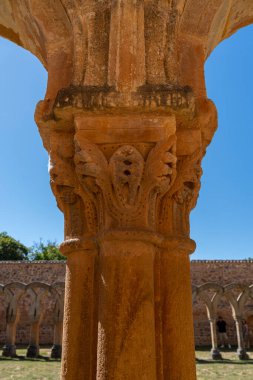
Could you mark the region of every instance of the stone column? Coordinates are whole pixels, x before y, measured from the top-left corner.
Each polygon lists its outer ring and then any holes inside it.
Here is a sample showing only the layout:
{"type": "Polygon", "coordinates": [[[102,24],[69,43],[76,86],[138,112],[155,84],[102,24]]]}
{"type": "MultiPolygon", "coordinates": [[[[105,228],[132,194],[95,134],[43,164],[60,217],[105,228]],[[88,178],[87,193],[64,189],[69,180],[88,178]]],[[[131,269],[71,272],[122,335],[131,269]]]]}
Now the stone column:
{"type": "Polygon", "coordinates": [[[6,342],[3,347],[2,356],[9,357],[15,357],[16,355],[16,348],[15,344],[16,338],[16,329],[18,321],[18,318],[17,318],[13,321],[7,321],[6,332],[6,342]]]}
{"type": "MultiPolygon", "coordinates": [[[[201,174],[201,160],[216,128],[216,111],[212,103],[202,96],[203,76],[198,77],[196,87],[197,95],[190,86],[194,81],[188,71],[177,75],[177,66],[184,65],[188,50],[179,59],[176,41],[171,41],[177,30],[176,10],[161,1],[157,10],[153,2],[112,1],[110,8],[93,4],[82,10],[69,3],[68,16],[76,22],[74,31],[76,42],[73,47],[75,54],[73,85],[60,89],[54,102],[40,102],[37,108],[36,119],[45,146],[49,153],[51,186],[65,220],[65,240],[61,246],[62,253],[67,256],[64,329],[61,380],[119,380],[123,379],[170,380],[196,380],[192,311],[189,255],[195,250],[195,243],[190,239],[189,215],[197,200],[201,174]]],[[[183,44],[192,51],[188,42],[183,44]]],[[[197,56],[201,61],[202,55],[198,51],[197,56]]]]}
{"type": "Polygon", "coordinates": [[[236,326],[236,330],[238,346],[237,353],[239,359],[242,360],[248,360],[249,358],[248,354],[246,352],[245,345],[243,337],[242,321],[242,317],[237,315],[235,315],[234,318],[236,326]]]}
{"type": "Polygon", "coordinates": [[[60,359],[62,354],[62,341],[63,319],[63,294],[61,286],[58,290],[56,285],[54,288],[56,297],[56,301],[55,303],[53,320],[54,322],[54,332],[53,345],[51,351],[51,358],[56,359],[60,359]]]}
{"type": "Polygon", "coordinates": [[[95,370],[97,335],[97,323],[96,310],[97,306],[95,302],[97,295],[96,289],[97,285],[95,281],[96,251],[89,242],[82,244],[79,242],[71,241],[62,248],[62,252],[67,255],[66,282],[64,313],[63,347],[62,358],[62,379],[91,379],[95,370]]]}
{"type": "Polygon", "coordinates": [[[62,354],[62,335],[63,323],[62,321],[60,322],[56,322],[54,325],[54,335],[53,346],[51,350],[51,358],[54,359],[60,359],[62,354]]]}
{"type": "Polygon", "coordinates": [[[45,100],[37,106],[36,119],[44,144],[50,155],[51,186],[65,219],[65,239],[61,250],[67,257],[67,280],[66,284],[62,379],[67,380],[126,378],[140,379],[145,372],[146,380],[163,379],[178,380],[195,379],[189,260],[188,254],[194,250],[194,243],[190,240],[189,215],[197,200],[201,174],[201,160],[217,126],[215,106],[206,98],[204,74],[205,60],[219,42],[233,33],[240,27],[252,23],[253,5],[249,0],[229,1],[224,7],[224,0],[206,1],[105,0],[97,1],[54,0],[19,2],[5,0],[0,6],[0,34],[29,50],[38,57],[48,72],[48,83],[45,100]],[[115,332],[110,323],[114,317],[111,313],[116,313],[115,332]],[[141,343],[149,345],[140,350],[141,343]],[[112,277],[108,274],[110,265],[112,277]]]}
{"type": "MultiPolygon", "coordinates": [[[[96,115],[72,110],[72,128],[65,128],[65,123],[48,128],[46,123],[39,123],[41,132],[50,154],[50,166],[51,184],[59,206],[65,215],[65,241],[61,246],[61,252],[67,256],[62,376],[63,380],[110,379],[114,380],[142,378],[151,379],[195,379],[195,363],[189,254],[195,250],[195,243],[189,239],[189,213],[196,201],[201,173],[200,163],[202,144],[201,133],[190,130],[177,130],[178,119],[173,115],[159,115],[148,112],[120,115],[104,112],[96,115]],[[190,138],[192,133],[199,137],[195,141],[190,138]],[[177,365],[184,357],[184,365],[177,365]],[[183,143],[186,137],[189,144],[183,143]],[[178,343],[184,340],[184,345],[178,343]]],[[[63,121],[67,116],[65,106],[54,110],[63,121]]]]}
{"type": "Polygon", "coordinates": [[[30,328],[30,334],[29,347],[28,345],[26,356],[29,358],[35,358],[39,356],[39,348],[40,350],[39,343],[39,338],[40,324],[40,320],[35,320],[37,321],[33,321],[30,328]]]}
{"type": "Polygon", "coordinates": [[[196,248],[193,240],[181,238],[175,239],[169,239],[163,243],[163,247],[157,252],[155,269],[156,319],[156,345],[157,367],[157,375],[154,379],[195,379],[195,354],[192,307],[189,254],[196,248]],[[185,345],[179,344],[184,341],[185,345]],[[184,362],[183,366],[178,364],[184,362]]]}
{"type": "Polygon", "coordinates": [[[16,357],[16,348],[15,344],[16,338],[16,330],[20,315],[19,311],[18,302],[20,298],[23,293],[20,289],[15,289],[15,283],[13,288],[11,285],[11,289],[5,289],[7,296],[9,299],[8,305],[6,313],[6,342],[3,347],[2,355],[6,357],[16,357]]]}
{"type": "Polygon", "coordinates": [[[99,280],[98,329],[97,352],[97,379],[130,379],[136,376],[136,371],[145,378],[156,378],[155,331],[154,286],[154,264],[155,250],[153,244],[148,241],[141,240],[133,233],[129,231],[123,233],[124,237],[119,233],[103,236],[100,247],[99,280]]]}
{"type": "Polygon", "coordinates": [[[221,360],[222,358],[222,356],[219,350],[218,349],[217,332],[216,322],[216,318],[209,318],[210,327],[211,335],[211,340],[212,346],[211,353],[212,359],[217,360],[221,360]]]}
{"type": "Polygon", "coordinates": [[[37,289],[35,282],[35,286],[29,289],[30,294],[33,299],[33,301],[29,310],[29,314],[31,323],[30,330],[30,338],[26,356],[30,358],[35,358],[39,356],[39,337],[40,327],[45,311],[43,303],[43,298],[47,295],[49,290],[49,286],[45,284],[37,289]]]}

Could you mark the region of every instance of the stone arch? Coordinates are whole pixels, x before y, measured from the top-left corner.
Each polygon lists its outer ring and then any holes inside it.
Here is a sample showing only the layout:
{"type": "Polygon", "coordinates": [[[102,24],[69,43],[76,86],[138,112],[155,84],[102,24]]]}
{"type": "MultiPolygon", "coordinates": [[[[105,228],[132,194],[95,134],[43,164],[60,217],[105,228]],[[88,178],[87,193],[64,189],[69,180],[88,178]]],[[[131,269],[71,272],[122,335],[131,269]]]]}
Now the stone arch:
{"type": "Polygon", "coordinates": [[[231,3],[231,7],[228,6],[228,1],[223,2],[216,12],[215,16],[212,21],[210,28],[210,32],[207,40],[206,47],[206,56],[209,57],[210,53],[220,42],[229,37],[233,34],[240,28],[244,27],[253,23],[253,6],[251,1],[247,0],[245,6],[241,8],[240,2],[233,0],[231,3]],[[237,18],[238,12],[240,13],[240,18],[237,18]]]}
{"type": "Polygon", "coordinates": [[[46,306],[47,305],[43,304],[45,299],[51,291],[50,285],[40,282],[32,282],[26,286],[26,291],[28,292],[30,291],[33,295],[33,301],[29,309],[30,334],[29,345],[27,351],[27,357],[35,357],[39,356],[39,346],[40,326],[43,320],[46,310],[46,306]]]}
{"type": "Polygon", "coordinates": [[[252,296],[252,285],[250,286],[244,285],[246,284],[234,283],[230,284],[223,287],[221,285],[214,283],[206,283],[198,287],[194,287],[195,297],[200,297],[206,305],[208,318],[209,318],[211,331],[212,341],[212,349],[211,351],[213,359],[222,359],[217,347],[216,324],[217,313],[218,309],[219,303],[223,297],[229,302],[231,309],[236,328],[237,338],[238,344],[238,348],[237,352],[240,359],[248,359],[243,338],[242,322],[243,314],[243,307],[247,299],[252,296]],[[207,292],[214,289],[214,293],[211,298],[207,292]]]}
{"type": "Polygon", "coordinates": [[[193,314],[194,330],[195,342],[195,346],[204,345],[209,345],[210,341],[210,337],[209,334],[205,334],[205,332],[209,330],[209,323],[207,317],[206,306],[204,301],[199,297],[197,292],[198,288],[198,287],[193,285],[192,290],[193,288],[193,295],[192,299],[193,303],[193,314]]]}
{"type": "Polygon", "coordinates": [[[245,344],[245,349],[249,349],[253,344],[253,292],[253,285],[251,285],[245,289],[240,295],[238,298],[238,301],[241,311],[242,318],[245,320],[248,326],[248,333],[245,337],[244,346],[245,344]]]}
{"type": "Polygon", "coordinates": [[[209,282],[199,286],[195,286],[194,289],[196,294],[195,298],[201,301],[205,305],[207,318],[211,337],[209,338],[211,342],[212,349],[211,350],[211,355],[213,359],[220,359],[222,358],[218,348],[216,329],[216,319],[217,305],[217,301],[223,292],[223,287],[218,284],[213,282],[209,282]]]}
{"type": "MultiPolygon", "coordinates": [[[[0,7],[0,32],[29,50],[43,60],[49,76],[46,99],[37,106],[36,119],[46,148],[56,163],[51,178],[54,192],[66,218],[66,242],[62,245],[68,257],[65,344],[62,379],[83,379],[85,374],[118,379],[123,378],[126,370],[135,377],[155,378],[158,372],[172,379],[195,379],[193,341],[191,325],[190,274],[188,254],[194,250],[194,244],[189,238],[189,213],[196,203],[200,186],[201,160],[217,126],[215,106],[206,98],[204,75],[204,62],[213,47],[241,26],[252,21],[253,8],[250,0],[180,1],[172,2],[170,9],[163,7],[162,12],[167,22],[168,35],[158,52],[166,56],[166,71],[163,75],[163,65],[158,66],[156,75],[160,83],[146,83],[146,76],[151,70],[143,62],[145,42],[151,46],[158,34],[145,31],[145,7],[154,5],[152,1],[116,2],[91,0],[83,5],[73,0],[25,0],[18,2],[5,0],[0,7]],[[145,181],[139,189],[142,194],[138,220],[128,221],[123,232],[117,230],[112,215],[114,197],[99,180],[90,191],[72,174],[76,167],[73,154],[85,152],[79,143],[86,135],[83,128],[87,121],[87,109],[92,115],[93,121],[98,119],[95,110],[126,110],[131,125],[136,124],[131,111],[144,112],[147,108],[155,121],[158,114],[171,114],[169,134],[178,139],[168,151],[168,140],[160,144],[164,137],[140,140],[143,159],[147,157],[146,143],[156,144],[161,149],[159,166],[164,175],[155,175],[151,199],[144,195],[145,181]],[[108,10],[120,33],[111,32],[102,44],[98,44],[99,26],[107,26],[108,10]],[[115,74],[115,85],[110,87],[109,75],[104,82],[97,73],[102,59],[115,74]],[[137,246],[139,255],[133,270],[122,257],[135,251],[137,246]],[[127,327],[133,324],[146,349],[141,351],[139,339],[133,339],[127,327]],[[112,332],[110,316],[118,311],[119,329],[112,332]],[[105,216],[99,224],[99,239],[94,231],[97,214],[105,216]],[[130,291],[123,293],[126,298],[117,297],[120,285],[130,291]],[[60,145],[58,131],[64,135],[69,144],[60,145]],[[182,348],[181,341],[185,342],[184,361],[180,367],[182,348]],[[80,314],[86,318],[81,328],[77,322],[80,314]],[[80,209],[81,200],[87,207],[81,216],[80,209]],[[93,284],[98,277],[108,282],[100,281],[98,288],[93,284]],[[116,342],[122,342],[126,350],[120,350],[116,342]],[[107,195],[108,205],[100,200],[107,195]],[[110,264],[103,259],[108,252],[110,264]],[[98,260],[100,273],[94,270],[98,260]],[[59,180],[60,171],[67,176],[59,180]],[[83,226],[87,226],[88,236],[84,233],[83,226]],[[74,136],[74,129],[78,127],[78,136],[74,136]],[[134,273],[140,281],[133,282],[134,273]],[[84,281],[89,284],[84,293],[84,281]],[[84,77],[84,82],[77,86],[79,80],[84,77]],[[224,3],[229,11],[224,14],[224,3]],[[72,343],[78,347],[72,352],[72,343]],[[86,43],[80,45],[81,36],[86,43]],[[119,248],[121,255],[114,254],[119,248]],[[154,251],[157,257],[154,264],[154,251]],[[83,350],[78,349],[85,343],[83,350]]],[[[96,178],[105,171],[98,158],[102,154],[92,136],[91,155],[84,157],[81,173],[84,179],[88,175],[96,178]]],[[[115,140],[111,144],[124,144],[123,138],[112,132],[112,115],[107,111],[105,124],[115,140]]],[[[151,153],[150,164],[155,174],[157,164],[151,153]]],[[[164,120],[162,116],[158,126],[165,132],[164,120]]],[[[125,120],[119,118],[116,124],[124,127],[125,120]]],[[[99,132],[100,142],[101,150],[105,142],[99,132]]],[[[145,125],[143,132],[150,137],[145,125]]],[[[151,12],[147,21],[153,21],[151,12]]],[[[235,308],[237,303],[229,296],[235,308]]],[[[154,30],[158,26],[154,19],[154,30]]]]}
{"type": "Polygon", "coordinates": [[[40,333],[40,327],[46,315],[47,317],[46,323],[51,320],[51,324],[54,329],[54,344],[52,350],[52,358],[61,358],[61,352],[62,329],[63,317],[64,291],[64,282],[57,282],[50,285],[43,282],[38,281],[26,284],[18,282],[14,282],[3,285],[0,284],[0,290],[6,298],[6,332],[7,330],[6,343],[3,350],[3,356],[16,356],[16,330],[19,323],[23,331],[28,325],[27,336],[30,330],[30,339],[27,351],[27,357],[36,357],[39,355],[40,333]],[[20,320],[20,309],[22,309],[22,317],[20,320]]]}
{"type": "Polygon", "coordinates": [[[4,285],[4,292],[6,292],[8,302],[6,312],[6,343],[3,348],[3,356],[11,357],[16,355],[16,348],[15,344],[16,338],[16,331],[20,316],[19,304],[20,298],[24,295],[25,291],[25,284],[18,282],[14,282],[4,285]]]}

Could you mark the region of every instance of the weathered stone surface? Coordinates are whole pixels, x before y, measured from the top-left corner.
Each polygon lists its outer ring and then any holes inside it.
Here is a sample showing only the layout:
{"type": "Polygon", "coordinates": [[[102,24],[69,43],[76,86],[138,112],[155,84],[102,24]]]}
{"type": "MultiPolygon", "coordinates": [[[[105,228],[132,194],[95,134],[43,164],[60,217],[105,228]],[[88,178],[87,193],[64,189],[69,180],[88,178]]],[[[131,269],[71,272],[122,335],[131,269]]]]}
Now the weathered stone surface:
{"type": "MultiPolygon", "coordinates": [[[[11,333],[14,337],[13,346],[15,352],[15,345],[28,345],[31,340],[32,325],[35,334],[39,330],[37,345],[53,345],[51,353],[52,358],[59,358],[61,354],[62,332],[63,291],[57,301],[57,293],[51,292],[44,297],[42,306],[44,311],[41,315],[40,325],[34,326],[34,314],[36,303],[38,308],[38,299],[30,294],[30,288],[38,292],[40,287],[44,287],[46,283],[54,282],[63,286],[63,275],[65,271],[65,262],[54,262],[50,263],[45,262],[0,262],[0,343],[4,346],[3,354],[7,355],[10,350],[6,342],[10,336],[5,334],[11,333]],[[13,299],[17,304],[20,316],[15,334],[15,328],[11,332],[6,319],[6,313],[13,299]],[[24,278],[28,284],[23,288],[20,300],[17,297],[20,285],[24,284],[24,278]],[[8,289],[11,285],[12,293],[8,293],[8,289]]],[[[234,306],[239,301],[236,317],[241,316],[248,322],[250,334],[248,343],[253,344],[253,324],[252,275],[253,261],[240,260],[234,261],[217,261],[191,261],[192,290],[194,300],[193,307],[195,345],[200,346],[209,346],[213,340],[211,356],[214,360],[221,357],[217,348],[216,323],[216,317],[221,314],[226,321],[228,329],[229,343],[234,346],[238,345],[237,333],[236,324],[234,320],[230,300],[232,296],[234,306]],[[212,303],[210,297],[214,296],[216,291],[221,297],[214,307],[209,307],[212,303]],[[207,314],[206,303],[212,313],[212,318],[207,314]],[[210,333],[212,329],[213,338],[210,333]]],[[[239,357],[243,358],[243,347],[238,350],[239,357]]]]}
{"type": "Polygon", "coordinates": [[[204,61],[215,46],[242,26],[251,22],[253,17],[253,3],[249,0],[179,1],[133,0],[79,0],[24,0],[19,1],[5,0],[0,4],[0,33],[29,50],[39,58],[48,71],[48,85],[45,100],[39,103],[36,112],[36,119],[45,147],[49,151],[51,184],[59,207],[65,215],[65,239],[61,250],[68,257],[67,271],[62,379],[162,379],[195,379],[193,333],[191,326],[191,300],[189,255],[196,247],[189,237],[189,213],[196,203],[200,186],[201,160],[216,128],[217,120],[215,107],[206,97],[204,77],[204,61]],[[184,365],[177,365],[184,356],[184,365]],[[113,314],[117,316],[116,321],[112,321],[113,314]],[[179,291],[176,298],[174,288],[179,291]]]}

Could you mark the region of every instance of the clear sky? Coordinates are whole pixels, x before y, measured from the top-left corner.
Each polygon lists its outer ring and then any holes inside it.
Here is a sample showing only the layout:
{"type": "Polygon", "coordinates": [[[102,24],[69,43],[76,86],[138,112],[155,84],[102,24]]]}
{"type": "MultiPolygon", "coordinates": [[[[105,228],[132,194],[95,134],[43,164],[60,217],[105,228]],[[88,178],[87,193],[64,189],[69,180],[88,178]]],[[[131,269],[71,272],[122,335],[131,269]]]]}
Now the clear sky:
{"type": "MultiPolygon", "coordinates": [[[[253,171],[252,167],[253,123],[253,69],[253,25],[243,29],[218,46],[207,61],[205,69],[208,95],[217,105],[219,116],[219,127],[203,161],[203,169],[202,186],[197,206],[191,215],[191,237],[197,242],[197,249],[192,259],[239,259],[253,257],[253,171]]],[[[5,231],[28,246],[41,239],[63,241],[63,219],[50,189],[47,168],[48,156],[43,146],[33,116],[36,103],[44,97],[47,79],[47,73],[38,60],[28,52],[5,40],[0,38],[0,81],[1,85],[0,100],[0,171],[1,175],[0,198],[0,231],[5,231]]]]}

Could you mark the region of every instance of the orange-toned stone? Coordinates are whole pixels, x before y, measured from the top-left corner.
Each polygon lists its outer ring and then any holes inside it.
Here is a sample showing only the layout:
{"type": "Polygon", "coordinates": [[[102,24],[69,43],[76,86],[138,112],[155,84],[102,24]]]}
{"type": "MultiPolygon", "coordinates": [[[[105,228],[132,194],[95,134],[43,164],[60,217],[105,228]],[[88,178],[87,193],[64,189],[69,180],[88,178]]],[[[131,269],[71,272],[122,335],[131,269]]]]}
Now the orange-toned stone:
{"type": "Polygon", "coordinates": [[[45,147],[49,151],[51,184],[59,207],[65,215],[65,239],[61,250],[68,258],[67,269],[62,380],[112,380],[119,379],[172,380],[195,379],[189,260],[188,255],[194,251],[194,244],[189,238],[189,213],[196,203],[200,186],[201,160],[216,128],[217,119],[215,107],[206,97],[204,77],[204,61],[218,43],[240,27],[253,21],[253,4],[251,0],[226,1],[190,0],[166,1],[100,0],[79,1],[69,0],[24,0],[19,1],[3,0],[0,5],[0,34],[23,46],[37,56],[48,70],[48,85],[45,100],[39,103],[36,112],[36,119],[45,147]]]}

